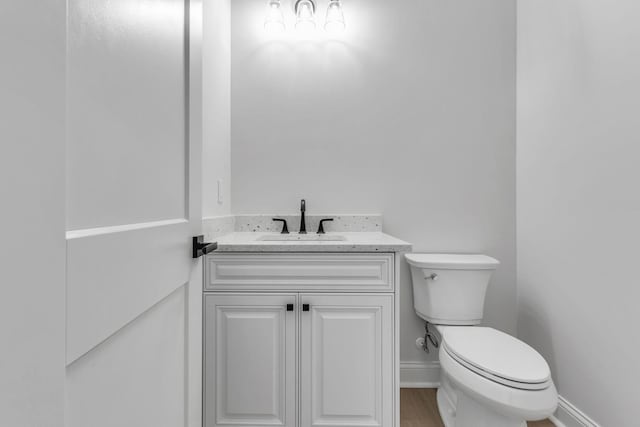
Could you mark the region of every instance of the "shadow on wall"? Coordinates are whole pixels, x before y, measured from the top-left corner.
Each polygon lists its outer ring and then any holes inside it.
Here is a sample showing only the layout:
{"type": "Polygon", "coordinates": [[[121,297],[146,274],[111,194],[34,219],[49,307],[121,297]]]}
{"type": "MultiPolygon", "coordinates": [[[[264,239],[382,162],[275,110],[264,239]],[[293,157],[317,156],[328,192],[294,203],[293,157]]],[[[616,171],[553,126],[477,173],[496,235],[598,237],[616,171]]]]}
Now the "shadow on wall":
{"type": "MultiPolygon", "coordinates": [[[[584,356],[576,350],[569,360],[560,360],[554,345],[553,336],[555,331],[556,339],[562,339],[571,346],[571,342],[582,338],[577,336],[567,337],[557,337],[557,328],[553,328],[551,320],[545,312],[539,309],[545,306],[539,302],[520,299],[518,306],[518,337],[538,351],[545,359],[550,367],[552,377],[559,394],[566,390],[566,386],[574,386],[575,378],[579,378],[583,384],[593,390],[606,390],[606,385],[599,381],[599,376],[592,371],[584,369],[585,364],[577,363],[572,363],[572,371],[569,378],[566,371],[560,371],[560,367],[584,356]]],[[[606,342],[606,337],[598,336],[596,332],[590,336],[587,332],[593,352],[591,357],[602,352],[606,342]]],[[[607,358],[603,358],[602,366],[597,370],[606,371],[607,358]]],[[[527,286],[536,286],[531,283],[527,286]]]]}
{"type": "MultiPolygon", "coordinates": [[[[300,96],[300,90],[315,84],[313,75],[317,73],[333,73],[340,75],[347,73],[346,77],[351,81],[354,77],[363,76],[368,52],[345,41],[332,40],[312,41],[297,41],[269,40],[257,47],[244,58],[243,62],[250,63],[259,63],[265,66],[263,70],[266,75],[274,79],[274,82],[281,81],[286,76],[287,82],[278,84],[285,84],[288,88],[295,89],[297,95],[300,96]]],[[[242,61],[238,64],[242,66],[242,61]]]]}
{"type": "Polygon", "coordinates": [[[548,317],[536,310],[533,305],[527,303],[527,301],[519,301],[518,324],[518,336],[538,351],[546,360],[550,367],[553,379],[559,389],[556,377],[557,370],[556,369],[557,364],[556,362],[551,331],[551,326],[548,317]]]}

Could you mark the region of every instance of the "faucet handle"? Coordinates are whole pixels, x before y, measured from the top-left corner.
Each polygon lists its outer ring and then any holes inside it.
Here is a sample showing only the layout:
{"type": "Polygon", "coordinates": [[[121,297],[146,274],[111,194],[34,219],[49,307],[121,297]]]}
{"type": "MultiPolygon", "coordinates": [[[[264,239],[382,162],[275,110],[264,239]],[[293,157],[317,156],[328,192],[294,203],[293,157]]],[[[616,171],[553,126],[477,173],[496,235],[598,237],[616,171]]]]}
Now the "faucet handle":
{"type": "Polygon", "coordinates": [[[272,220],[277,222],[281,222],[283,223],[283,227],[281,233],[282,234],[289,234],[287,223],[287,221],[286,219],[278,218],[273,218],[272,220]]]}
{"type": "Polygon", "coordinates": [[[320,220],[318,229],[317,234],[325,234],[324,225],[323,223],[325,222],[329,222],[335,220],[332,218],[325,218],[327,219],[322,219],[320,220]]]}

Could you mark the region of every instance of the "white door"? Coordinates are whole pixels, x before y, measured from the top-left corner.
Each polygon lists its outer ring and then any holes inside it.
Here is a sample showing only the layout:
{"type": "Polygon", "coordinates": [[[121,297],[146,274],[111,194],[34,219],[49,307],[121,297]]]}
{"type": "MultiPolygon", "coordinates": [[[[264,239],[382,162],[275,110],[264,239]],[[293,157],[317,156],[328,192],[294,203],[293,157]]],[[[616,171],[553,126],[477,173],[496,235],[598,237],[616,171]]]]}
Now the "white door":
{"type": "Polygon", "coordinates": [[[326,295],[301,295],[301,303],[305,311],[301,312],[300,348],[301,356],[300,366],[301,384],[301,425],[305,427],[328,426],[379,426],[384,427],[393,425],[393,331],[393,297],[389,295],[326,295]]]}
{"type": "Polygon", "coordinates": [[[191,236],[199,233],[201,225],[200,184],[200,73],[199,68],[200,4],[186,0],[69,0],[67,19],[67,166],[66,189],[67,259],[66,421],[67,427],[153,427],[200,426],[201,420],[201,263],[191,259],[191,236]]]}
{"type": "Polygon", "coordinates": [[[296,427],[296,333],[297,315],[295,294],[244,295],[232,294],[206,294],[205,301],[205,427],[240,426],[262,427],[267,426],[276,426],[296,427]]]}

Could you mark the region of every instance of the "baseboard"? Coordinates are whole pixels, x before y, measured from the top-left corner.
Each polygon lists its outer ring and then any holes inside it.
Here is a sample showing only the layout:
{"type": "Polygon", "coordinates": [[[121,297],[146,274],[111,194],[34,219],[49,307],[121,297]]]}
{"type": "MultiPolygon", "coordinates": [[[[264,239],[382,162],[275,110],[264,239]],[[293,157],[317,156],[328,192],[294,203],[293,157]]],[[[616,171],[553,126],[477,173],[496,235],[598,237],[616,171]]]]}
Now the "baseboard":
{"type": "Polygon", "coordinates": [[[400,362],[400,384],[402,388],[437,388],[440,383],[440,364],[436,361],[427,361],[423,362],[400,362]]]}
{"type": "Polygon", "coordinates": [[[558,407],[555,414],[549,419],[558,427],[601,427],[596,422],[591,419],[574,405],[561,396],[559,396],[559,400],[558,407]]]}

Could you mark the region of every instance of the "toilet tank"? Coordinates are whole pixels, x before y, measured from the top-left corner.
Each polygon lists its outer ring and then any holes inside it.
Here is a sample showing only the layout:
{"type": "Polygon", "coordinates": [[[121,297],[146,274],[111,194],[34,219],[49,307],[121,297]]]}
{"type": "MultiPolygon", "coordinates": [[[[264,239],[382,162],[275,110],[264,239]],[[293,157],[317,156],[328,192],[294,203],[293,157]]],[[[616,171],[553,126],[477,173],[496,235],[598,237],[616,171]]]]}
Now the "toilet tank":
{"type": "Polygon", "coordinates": [[[487,287],[493,272],[499,265],[499,261],[486,255],[472,254],[422,254],[413,253],[404,255],[411,268],[413,288],[414,307],[418,316],[433,324],[452,325],[475,325],[480,323],[483,317],[484,304],[487,287]]]}

